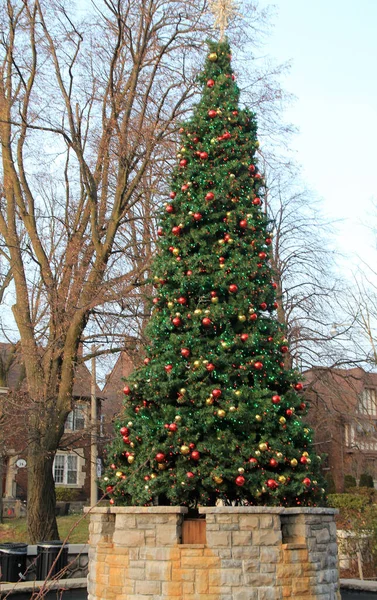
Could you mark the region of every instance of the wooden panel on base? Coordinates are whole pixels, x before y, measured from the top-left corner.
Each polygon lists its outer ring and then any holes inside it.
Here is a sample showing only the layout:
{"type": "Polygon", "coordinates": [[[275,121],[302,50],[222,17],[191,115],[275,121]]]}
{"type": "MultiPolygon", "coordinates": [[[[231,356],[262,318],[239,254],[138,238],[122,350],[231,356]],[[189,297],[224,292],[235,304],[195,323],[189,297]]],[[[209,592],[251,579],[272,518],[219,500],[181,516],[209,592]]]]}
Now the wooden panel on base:
{"type": "Polygon", "coordinates": [[[184,519],[182,527],[182,544],[206,544],[206,519],[184,519]]]}

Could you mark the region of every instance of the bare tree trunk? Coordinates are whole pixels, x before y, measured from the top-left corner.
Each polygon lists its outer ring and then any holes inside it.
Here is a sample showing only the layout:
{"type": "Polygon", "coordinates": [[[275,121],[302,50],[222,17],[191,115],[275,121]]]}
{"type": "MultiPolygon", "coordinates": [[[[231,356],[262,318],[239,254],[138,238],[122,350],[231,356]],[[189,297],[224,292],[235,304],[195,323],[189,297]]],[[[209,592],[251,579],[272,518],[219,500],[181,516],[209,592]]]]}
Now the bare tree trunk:
{"type": "Polygon", "coordinates": [[[59,537],[55,513],[55,488],[52,470],[52,466],[55,454],[42,445],[40,441],[35,441],[30,444],[28,456],[28,497],[27,518],[29,539],[29,543],[34,544],[41,541],[52,540],[57,540],[59,537]]]}

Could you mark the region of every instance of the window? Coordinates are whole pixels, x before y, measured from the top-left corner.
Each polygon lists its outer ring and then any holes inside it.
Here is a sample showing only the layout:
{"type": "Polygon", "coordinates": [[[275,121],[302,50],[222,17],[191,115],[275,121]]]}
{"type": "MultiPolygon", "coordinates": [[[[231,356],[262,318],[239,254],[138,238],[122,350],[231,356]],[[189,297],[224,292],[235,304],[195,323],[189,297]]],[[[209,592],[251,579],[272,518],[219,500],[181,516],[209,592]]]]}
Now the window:
{"type": "Polygon", "coordinates": [[[56,454],[54,462],[54,479],[56,484],[77,485],[78,481],[78,456],[71,454],[56,454]]]}
{"type": "Polygon", "coordinates": [[[376,390],[371,388],[365,388],[362,393],[359,397],[358,406],[358,413],[361,414],[366,415],[377,418],[377,399],[376,390]]]}
{"type": "Polygon", "coordinates": [[[85,413],[82,407],[77,406],[69,414],[66,420],[65,425],[65,431],[74,431],[81,430],[85,428],[85,413]]]}

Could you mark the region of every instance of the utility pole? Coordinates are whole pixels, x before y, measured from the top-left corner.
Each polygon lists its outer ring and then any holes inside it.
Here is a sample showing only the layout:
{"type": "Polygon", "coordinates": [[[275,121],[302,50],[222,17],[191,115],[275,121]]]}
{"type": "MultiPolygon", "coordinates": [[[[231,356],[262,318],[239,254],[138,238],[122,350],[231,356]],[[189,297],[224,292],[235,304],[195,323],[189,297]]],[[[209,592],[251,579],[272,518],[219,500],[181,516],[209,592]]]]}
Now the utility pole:
{"type": "MultiPolygon", "coordinates": [[[[91,455],[90,459],[91,463],[90,476],[91,474],[90,499],[90,507],[96,505],[98,498],[97,475],[97,458],[98,454],[97,443],[97,434],[98,426],[96,388],[96,359],[94,355],[91,359],[91,455]]],[[[95,355],[96,347],[92,345],[92,354],[95,355]]]]}

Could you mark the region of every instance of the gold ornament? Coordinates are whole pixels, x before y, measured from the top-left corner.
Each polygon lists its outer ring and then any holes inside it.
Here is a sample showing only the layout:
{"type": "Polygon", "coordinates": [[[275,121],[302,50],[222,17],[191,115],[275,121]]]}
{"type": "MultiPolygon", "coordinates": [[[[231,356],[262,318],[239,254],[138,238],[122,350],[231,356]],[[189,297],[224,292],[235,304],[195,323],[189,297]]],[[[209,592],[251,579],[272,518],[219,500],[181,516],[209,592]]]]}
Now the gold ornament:
{"type": "Polygon", "coordinates": [[[133,426],[133,422],[129,421],[127,424],[128,427],[132,427],[133,426]]]}
{"type": "Polygon", "coordinates": [[[310,454],[306,451],[302,453],[302,456],[308,457],[309,455],[310,454]]]}
{"type": "Polygon", "coordinates": [[[195,360],[193,364],[195,368],[198,368],[200,366],[200,362],[199,360],[195,360]]]}
{"type": "Polygon", "coordinates": [[[286,477],[282,475],[278,477],[278,481],[283,484],[286,482],[286,477]]]}
{"type": "MultiPolygon", "coordinates": [[[[211,301],[213,304],[217,304],[219,302],[219,298],[217,297],[213,297],[212,296],[211,301]]],[[[219,265],[222,266],[224,265],[219,265]]]]}
{"type": "Polygon", "coordinates": [[[124,474],[120,471],[117,471],[116,473],[116,477],[120,477],[124,474]]]}
{"type": "Polygon", "coordinates": [[[211,62],[213,62],[217,61],[218,56],[217,55],[215,52],[211,52],[213,53],[210,53],[208,57],[211,62]]]}
{"type": "Polygon", "coordinates": [[[282,416],[282,417],[279,418],[279,423],[283,425],[286,423],[286,418],[282,416]]]}
{"type": "Polygon", "coordinates": [[[186,393],[186,389],[184,388],[182,388],[179,390],[180,394],[185,394],[186,393]]]}
{"type": "Polygon", "coordinates": [[[158,465],[158,469],[162,471],[166,469],[166,465],[162,463],[159,463],[158,465]]]}
{"type": "Polygon", "coordinates": [[[157,474],[153,473],[150,475],[151,479],[155,479],[157,476],[157,474]]]}
{"type": "Polygon", "coordinates": [[[228,345],[225,341],[221,341],[221,344],[222,348],[226,349],[228,346],[228,345]]]}
{"type": "Polygon", "coordinates": [[[260,451],[266,451],[268,448],[268,444],[264,442],[263,442],[259,444],[259,447],[260,451]]]}
{"type": "Polygon", "coordinates": [[[238,320],[241,322],[245,322],[246,320],[246,316],[241,314],[242,315],[238,315],[238,320]]]}
{"type": "Polygon", "coordinates": [[[221,245],[225,244],[225,240],[223,239],[221,239],[217,242],[221,245]]]}
{"type": "Polygon", "coordinates": [[[174,248],[172,252],[174,256],[178,256],[179,254],[179,250],[178,248],[174,248]]]}
{"type": "Polygon", "coordinates": [[[212,405],[214,402],[214,401],[213,397],[208,397],[206,400],[206,404],[208,405],[212,405]]]}
{"type": "Polygon", "coordinates": [[[262,420],[262,416],[258,414],[255,416],[255,420],[258,422],[261,422],[262,420]]]}
{"type": "Polygon", "coordinates": [[[242,474],[245,472],[245,469],[241,467],[239,469],[238,467],[238,471],[241,475],[242,474]]]}
{"type": "Polygon", "coordinates": [[[225,417],[226,414],[225,410],[221,409],[220,408],[217,412],[218,417],[222,418],[225,417]]]}
{"type": "Polygon", "coordinates": [[[310,432],[311,431],[307,428],[304,428],[304,432],[305,434],[309,434],[310,432]]]}
{"type": "Polygon", "coordinates": [[[200,309],[195,309],[194,312],[195,315],[199,315],[202,314],[202,310],[200,309]]]}
{"type": "Polygon", "coordinates": [[[133,448],[134,448],[135,445],[134,442],[130,442],[130,447],[133,448]]]}
{"type": "Polygon", "coordinates": [[[229,411],[231,412],[235,412],[236,411],[236,407],[234,406],[230,406],[229,411]]]}
{"type": "Polygon", "coordinates": [[[235,393],[236,396],[240,396],[241,395],[241,391],[240,390],[236,390],[235,393]]]}
{"type": "Polygon", "coordinates": [[[227,243],[229,244],[233,244],[234,241],[233,238],[228,238],[227,243]]]}
{"type": "Polygon", "coordinates": [[[223,269],[225,266],[225,264],[223,263],[219,265],[220,269],[223,269]]]}
{"type": "Polygon", "coordinates": [[[129,464],[132,464],[134,462],[135,458],[133,455],[131,455],[127,457],[127,460],[129,464]]]}
{"type": "Polygon", "coordinates": [[[279,451],[276,455],[278,459],[279,459],[283,458],[283,454],[280,452],[279,451]]]}
{"type": "Polygon", "coordinates": [[[208,364],[209,361],[206,359],[205,359],[201,362],[205,365],[208,364]]]}
{"type": "Polygon", "coordinates": [[[307,463],[308,465],[311,464],[311,459],[309,458],[307,458],[307,463]]]}
{"type": "Polygon", "coordinates": [[[180,422],[182,419],[183,418],[179,415],[176,415],[174,420],[177,422],[180,422]]]}
{"type": "Polygon", "coordinates": [[[207,309],[203,312],[208,315],[209,313],[210,315],[210,310],[208,309],[207,309]]]}
{"type": "Polygon", "coordinates": [[[258,456],[258,458],[261,454],[262,453],[258,450],[257,450],[254,452],[255,456],[258,456]]]}
{"type": "Polygon", "coordinates": [[[180,452],[184,455],[185,455],[189,454],[190,450],[190,448],[188,446],[184,445],[183,444],[180,448],[180,452]]]}
{"type": "Polygon", "coordinates": [[[217,475],[213,476],[213,479],[215,483],[220,484],[223,482],[223,478],[220,476],[215,476],[217,475]]]}
{"type": "Polygon", "coordinates": [[[226,213],[226,216],[229,217],[232,215],[232,212],[230,211],[226,213]]]}
{"type": "Polygon", "coordinates": [[[297,459],[293,458],[290,462],[291,466],[295,467],[299,464],[298,463],[297,459]]]}

